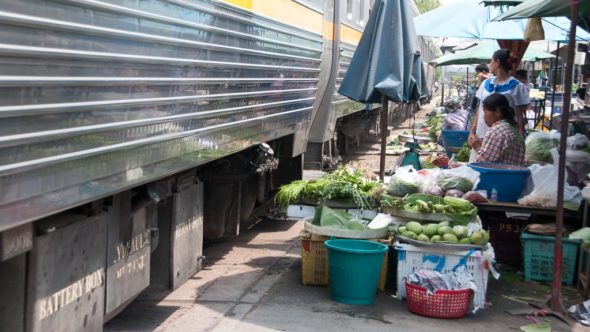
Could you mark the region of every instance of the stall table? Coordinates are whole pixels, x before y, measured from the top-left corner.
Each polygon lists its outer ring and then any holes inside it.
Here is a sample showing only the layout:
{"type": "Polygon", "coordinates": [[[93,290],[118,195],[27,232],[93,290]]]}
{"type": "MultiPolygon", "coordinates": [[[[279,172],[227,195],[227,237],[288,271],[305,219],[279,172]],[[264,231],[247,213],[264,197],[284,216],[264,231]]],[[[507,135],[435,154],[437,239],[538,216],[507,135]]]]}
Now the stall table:
{"type": "MultiPolygon", "coordinates": [[[[521,233],[526,226],[531,223],[542,223],[553,222],[555,217],[555,208],[534,207],[521,205],[515,202],[491,202],[474,204],[478,207],[480,217],[482,221],[484,228],[490,230],[490,241],[495,248],[497,261],[513,266],[518,267],[522,267],[522,257],[521,253],[522,249],[520,238],[521,233]]],[[[565,218],[577,218],[577,211],[571,211],[565,210],[565,218]]]]}
{"type": "MultiPolygon", "coordinates": [[[[478,208],[479,211],[488,212],[503,212],[518,213],[539,215],[548,216],[555,216],[555,208],[535,207],[522,205],[517,203],[511,202],[492,202],[488,203],[477,203],[475,204],[478,208]]],[[[572,211],[571,214],[576,215],[576,213],[572,211]]],[[[568,212],[566,209],[566,215],[568,212]]]]}

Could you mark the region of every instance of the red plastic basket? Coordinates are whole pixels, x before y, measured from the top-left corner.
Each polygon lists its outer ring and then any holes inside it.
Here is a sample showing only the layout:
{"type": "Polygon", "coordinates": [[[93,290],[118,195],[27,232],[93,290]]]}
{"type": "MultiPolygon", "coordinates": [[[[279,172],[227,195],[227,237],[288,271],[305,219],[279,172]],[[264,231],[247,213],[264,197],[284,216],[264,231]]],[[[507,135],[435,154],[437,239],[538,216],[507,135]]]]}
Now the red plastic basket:
{"type": "Polygon", "coordinates": [[[438,318],[459,318],[464,317],[467,313],[474,295],[472,289],[452,290],[438,290],[429,295],[426,288],[406,282],[406,293],[408,309],[413,313],[424,316],[438,318]]]}

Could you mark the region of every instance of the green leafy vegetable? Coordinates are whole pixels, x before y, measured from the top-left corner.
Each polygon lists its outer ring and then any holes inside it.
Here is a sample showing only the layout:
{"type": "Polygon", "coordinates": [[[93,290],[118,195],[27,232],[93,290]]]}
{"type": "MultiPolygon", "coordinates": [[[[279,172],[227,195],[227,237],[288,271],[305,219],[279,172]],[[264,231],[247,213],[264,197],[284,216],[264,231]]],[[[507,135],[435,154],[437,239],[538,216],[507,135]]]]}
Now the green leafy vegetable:
{"type": "Polygon", "coordinates": [[[469,162],[470,157],[471,149],[467,143],[464,143],[464,144],[458,152],[456,156],[456,160],[460,162],[469,162]]]}
{"type": "Polygon", "coordinates": [[[540,162],[553,163],[553,159],[551,153],[551,149],[556,147],[558,144],[558,140],[551,138],[547,133],[536,132],[529,135],[526,140],[525,157],[526,160],[540,162]]]}
{"type": "Polygon", "coordinates": [[[289,184],[282,186],[275,197],[275,203],[280,207],[285,207],[291,204],[298,203],[307,200],[317,201],[316,202],[330,199],[337,200],[349,200],[353,202],[361,209],[371,209],[375,204],[375,200],[372,196],[378,197],[383,190],[383,185],[379,182],[371,179],[366,171],[361,169],[348,166],[341,166],[334,172],[323,176],[317,179],[308,181],[304,180],[295,181],[289,184]]]}
{"type": "Polygon", "coordinates": [[[442,172],[437,176],[437,183],[443,190],[447,190],[456,189],[463,192],[467,192],[473,189],[474,183],[467,179],[456,175],[442,172]]]}

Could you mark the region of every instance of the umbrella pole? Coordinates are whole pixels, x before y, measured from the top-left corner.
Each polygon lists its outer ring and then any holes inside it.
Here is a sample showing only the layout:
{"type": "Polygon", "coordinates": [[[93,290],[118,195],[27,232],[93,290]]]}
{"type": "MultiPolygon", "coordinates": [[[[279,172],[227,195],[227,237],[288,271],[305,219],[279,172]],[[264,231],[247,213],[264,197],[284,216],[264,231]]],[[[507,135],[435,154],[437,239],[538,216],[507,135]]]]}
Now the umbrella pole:
{"type": "Polygon", "coordinates": [[[386,148],[388,133],[388,99],[384,96],[382,96],[382,104],[380,116],[381,145],[380,160],[379,177],[382,182],[384,181],[385,166],[386,154],[386,148]]]}
{"type": "Polygon", "coordinates": [[[565,63],[568,67],[565,74],[563,106],[561,117],[561,133],[559,151],[558,178],[556,216],[556,229],[553,266],[554,266],[551,302],[551,309],[555,311],[559,311],[563,310],[561,302],[561,292],[562,254],[562,234],[564,207],[565,166],[568,120],[569,116],[572,84],[572,72],[569,67],[573,64],[575,44],[576,25],[578,14],[578,1],[571,0],[571,22],[569,34],[567,59],[565,63]]]}
{"type": "Polygon", "coordinates": [[[445,81],[445,71],[444,66],[441,70],[441,101],[440,106],[444,106],[444,99],[445,81]]]}

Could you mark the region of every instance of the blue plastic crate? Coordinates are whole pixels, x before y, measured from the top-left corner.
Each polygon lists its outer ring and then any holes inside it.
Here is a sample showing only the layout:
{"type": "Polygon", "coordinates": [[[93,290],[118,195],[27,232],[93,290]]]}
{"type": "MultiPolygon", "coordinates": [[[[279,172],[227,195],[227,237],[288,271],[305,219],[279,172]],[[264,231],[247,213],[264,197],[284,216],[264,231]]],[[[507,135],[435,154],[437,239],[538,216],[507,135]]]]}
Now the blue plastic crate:
{"type": "Polygon", "coordinates": [[[466,130],[453,130],[443,129],[441,132],[445,149],[459,149],[467,142],[470,131],[466,130]]]}
{"type": "MultiPolygon", "coordinates": [[[[525,280],[546,281],[553,281],[553,276],[554,236],[544,236],[527,233],[522,233],[521,238],[523,249],[523,256],[525,280]]],[[[577,256],[581,241],[562,238],[562,283],[569,285],[574,284],[577,262],[577,256]]]]}

